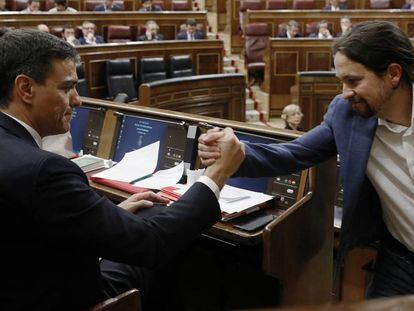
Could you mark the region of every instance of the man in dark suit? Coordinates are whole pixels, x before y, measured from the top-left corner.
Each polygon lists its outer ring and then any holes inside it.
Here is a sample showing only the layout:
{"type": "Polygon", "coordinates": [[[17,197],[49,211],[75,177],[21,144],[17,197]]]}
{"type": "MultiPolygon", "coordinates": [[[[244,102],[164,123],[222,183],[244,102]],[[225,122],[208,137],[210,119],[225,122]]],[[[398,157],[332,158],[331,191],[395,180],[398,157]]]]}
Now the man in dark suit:
{"type": "MultiPolygon", "coordinates": [[[[371,21],[356,25],[334,43],[333,50],[336,74],[343,83],[343,94],[334,98],[324,118],[324,122],[296,140],[283,144],[244,144],[245,159],[236,175],[253,177],[285,175],[302,170],[339,155],[341,179],[344,191],[344,212],[342,221],[340,246],[337,260],[339,268],[346,253],[354,247],[367,245],[380,239],[380,248],[376,263],[374,276],[367,292],[368,297],[405,295],[414,293],[414,118],[413,108],[414,50],[408,37],[394,23],[383,21],[371,21]]],[[[224,133],[214,131],[200,137],[199,154],[206,164],[214,163],[214,154],[220,149],[210,144],[216,139],[224,137],[224,133]]]]}
{"type": "Polygon", "coordinates": [[[160,11],[164,10],[158,5],[154,5],[152,2],[152,0],[142,0],[142,7],[137,11],[144,12],[160,11]]]}
{"type": "Polygon", "coordinates": [[[187,19],[186,24],[186,30],[179,33],[178,34],[176,39],[179,40],[195,40],[204,39],[204,33],[201,31],[197,30],[197,25],[195,20],[193,19],[187,19]]]}
{"type": "Polygon", "coordinates": [[[278,37],[285,38],[296,38],[301,37],[301,35],[299,31],[299,23],[294,20],[290,20],[285,26],[283,30],[285,30],[278,34],[278,37]]]}
{"type": "Polygon", "coordinates": [[[154,21],[148,21],[145,25],[145,34],[142,35],[138,37],[138,41],[159,41],[163,40],[163,35],[161,34],[159,34],[159,28],[158,24],[154,21]]]}
{"type": "Polygon", "coordinates": [[[82,29],[83,37],[79,38],[79,41],[81,45],[95,45],[105,43],[104,39],[102,36],[98,35],[95,34],[96,28],[95,24],[92,23],[88,21],[86,21],[82,23],[82,29]]]}
{"type": "MultiPolygon", "coordinates": [[[[141,198],[164,202],[160,197],[152,193],[134,196],[117,206],[107,199],[98,195],[89,187],[87,178],[80,168],[66,158],[41,149],[41,137],[68,132],[73,108],[81,104],[75,87],[77,82],[76,67],[78,56],[74,47],[52,35],[29,29],[19,29],[0,33],[0,145],[0,198],[2,213],[0,224],[2,254],[0,261],[3,289],[0,294],[0,310],[84,310],[93,304],[132,287],[137,287],[142,292],[144,307],[154,311],[153,303],[169,303],[165,298],[168,293],[160,291],[151,296],[151,282],[156,273],[188,246],[203,231],[220,219],[220,210],[217,198],[219,190],[241,161],[242,157],[241,146],[235,141],[230,150],[223,144],[220,163],[207,169],[205,174],[172,206],[144,218],[132,212],[152,202],[141,202],[141,198]],[[122,269],[120,263],[130,264],[122,269]],[[99,258],[104,258],[100,266],[99,258]]],[[[158,287],[165,283],[155,282],[158,287]]]]}
{"type": "Polygon", "coordinates": [[[108,12],[113,11],[122,11],[123,9],[121,5],[117,4],[115,4],[113,0],[105,0],[104,4],[100,4],[96,6],[95,5],[94,11],[104,11],[108,12]]]}

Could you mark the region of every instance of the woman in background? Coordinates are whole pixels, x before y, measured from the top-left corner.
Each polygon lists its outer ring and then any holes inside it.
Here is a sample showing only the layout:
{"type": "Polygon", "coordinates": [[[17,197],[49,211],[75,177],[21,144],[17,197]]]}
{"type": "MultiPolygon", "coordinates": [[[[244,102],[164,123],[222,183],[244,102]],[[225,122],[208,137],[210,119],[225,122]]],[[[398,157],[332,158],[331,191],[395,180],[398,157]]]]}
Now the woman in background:
{"type": "Polygon", "coordinates": [[[299,126],[303,117],[303,114],[299,106],[295,104],[289,104],[283,109],[281,117],[285,122],[285,129],[287,129],[301,131],[301,129],[299,126]]]}

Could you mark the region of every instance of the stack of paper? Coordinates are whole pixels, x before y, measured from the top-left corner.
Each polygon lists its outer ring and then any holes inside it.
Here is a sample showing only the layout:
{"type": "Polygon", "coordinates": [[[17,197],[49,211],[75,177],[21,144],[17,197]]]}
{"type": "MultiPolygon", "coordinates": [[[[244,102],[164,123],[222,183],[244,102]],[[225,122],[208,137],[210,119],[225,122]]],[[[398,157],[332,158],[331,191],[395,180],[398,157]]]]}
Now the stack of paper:
{"type": "Polygon", "coordinates": [[[73,162],[79,166],[82,170],[82,171],[86,173],[95,170],[100,169],[105,167],[105,160],[91,155],[83,155],[83,156],[76,158],[72,159],[72,163],[73,162]]]}
{"type": "Polygon", "coordinates": [[[221,191],[219,200],[220,206],[222,213],[222,220],[225,221],[259,210],[263,206],[262,204],[272,199],[273,196],[258,192],[243,189],[227,185],[225,185],[221,191]]]}

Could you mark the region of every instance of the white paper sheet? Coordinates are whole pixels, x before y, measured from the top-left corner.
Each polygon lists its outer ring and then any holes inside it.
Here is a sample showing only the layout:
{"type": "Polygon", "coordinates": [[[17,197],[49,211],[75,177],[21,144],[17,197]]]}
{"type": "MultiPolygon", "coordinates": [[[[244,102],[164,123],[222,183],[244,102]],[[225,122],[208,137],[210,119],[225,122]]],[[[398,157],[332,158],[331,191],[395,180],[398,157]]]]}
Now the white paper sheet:
{"type": "Polygon", "coordinates": [[[263,203],[272,199],[273,196],[262,193],[247,190],[227,185],[225,185],[221,191],[220,196],[219,204],[222,212],[224,212],[228,214],[237,213],[263,203]],[[223,195],[224,199],[221,199],[223,195]]]}
{"type": "Polygon", "coordinates": [[[157,142],[141,148],[137,150],[126,153],[121,161],[116,165],[109,169],[97,174],[91,176],[97,178],[102,178],[126,182],[130,183],[137,179],[138,179],[153,173],[155,170],[157,165],[160,143],[158,140],[157,142]]]}
{"type": "Polygon", "coordinates": [[[164,187],[172,186],[178,183],[182,176],[184,171],[184,162],[181,163],[174,167],[167,169],[163,170],[159,170],[150,177],[144,179],[134,183],[133,185],[139,187],[151,189],[155,189],[159,190],[164,187]]]}

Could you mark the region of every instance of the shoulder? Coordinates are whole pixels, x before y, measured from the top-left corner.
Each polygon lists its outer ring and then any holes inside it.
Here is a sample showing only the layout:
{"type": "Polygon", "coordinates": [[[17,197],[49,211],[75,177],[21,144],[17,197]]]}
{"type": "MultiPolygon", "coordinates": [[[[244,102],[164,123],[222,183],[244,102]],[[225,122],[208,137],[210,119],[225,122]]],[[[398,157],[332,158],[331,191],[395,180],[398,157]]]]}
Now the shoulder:
{"type": "Polygon", "coordinates": [[[100,4],[98,5],[96,5],[94,9],[94,11],[104,11],[104,6],[100,4]]]}
{"type": "Polygon", "coordinates": [[[121,11],[123,8],[122,9],[121,5],[117,4],[115,4],[112,6],[112,10],[115,11],[121,11]]]}
{"type": "Polygon", "coordinates": [[[95,35],[97,36],[94,38],[96,38],[96,42],[99,43],[104,43],[105,42],[103,37],[99,35],[95,35]]]}
{"type": "Polygon", "coordinates": [[[179,34],[178,32],[177,39],[186,39],[186,37],[187,37],[185,32],[180,32],[179,34]]]}
{"type": "Polygon", "coordinates": [[[158,5],[154,5],[153,7],[153,11],[162,11],[163,9],[158,5]]]}

